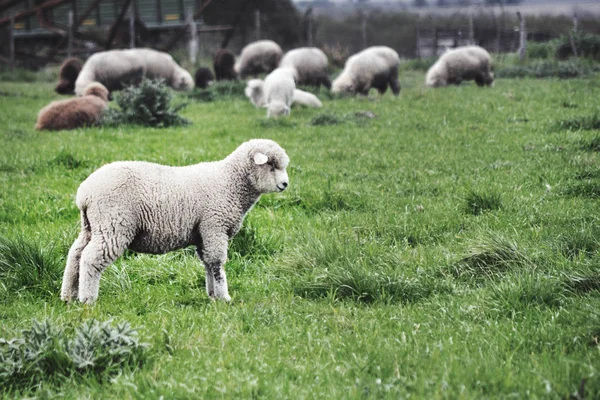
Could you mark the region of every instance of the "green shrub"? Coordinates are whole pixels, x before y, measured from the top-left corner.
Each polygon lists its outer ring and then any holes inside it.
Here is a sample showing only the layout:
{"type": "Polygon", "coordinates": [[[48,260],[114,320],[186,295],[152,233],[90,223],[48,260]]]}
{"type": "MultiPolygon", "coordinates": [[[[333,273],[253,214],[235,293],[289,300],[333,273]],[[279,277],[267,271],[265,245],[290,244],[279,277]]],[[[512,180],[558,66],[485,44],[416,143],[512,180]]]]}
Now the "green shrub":
{"type": "Polygon", "coordinates": [[[529,42],[527,45],[527,59],[543,59],[547,60],[554,59],[556,51],[557,44],[554,40],[549,42],[529,42]]]}
{"type": "Polygon", "coordinates": [[[68,340],[64,329],[48,320],[41,322],[34,320],[30,329],[23,330],[21,337],[10,339],[0,339],[0,386],[10,391],[23,390],[35,390],[41,383],[50,381],[58,384],[65,383],[65,378],[80,377],[92,377],[100,381],[115,375],[125,368],[139,366],[144,362],[147,345],[139,342],[137,331],[131,328],[128,323],[112,325],[111,321],[101,322],[89,320],[75,330],[73,339],[68,340]]]}
{"type": "Polygon", "coordinates": [[[562,35],[558,40],[556,48],[556,57],[559,59],[566,59],[574,56],[573,50],[571,42],[571,37],[576,49],[578,57],[582,57],[589,58],[600,61],[600,35],[596,35],[578,31],[577,32],[573,32],[569,35],[562,35]]]}
{"type": "Polygon", "coordinates": [[[188,98],[201,102],[209,102],[223,100],[233,100],[235,99],[246,100],[244,92],[246,81],[242,80],[235,81],[219,81],[215,82],[206,89],[196,89],[188,94],[188,98]]]}
{"type": "Polygon", "coordinates": [[[522,65],[508,65],[498,68],[496,72],[496,76],[502,78],[522,78],[526,77],[541,78],[546,78],[555,77],[563,79],[572,78],[578,78],[588,76],[600,70],[600,66],[581,60],[556,61],[552,60],[538,60],[522,65]]]}
{"type": "Polygon", "coordinates": [[[176,114],[187,105],[185,103],[174,107],[171,106],[172,94],[169,88],[165,85],[164,80],[145,80],[138,86],[130,86],[117,95],[116,102],[120,108],[119,110],[109,109],[103,120],[103,124],[109,125],[128,124],[156,127],[165,127],[186,125],[192,122],[176,114]]]}

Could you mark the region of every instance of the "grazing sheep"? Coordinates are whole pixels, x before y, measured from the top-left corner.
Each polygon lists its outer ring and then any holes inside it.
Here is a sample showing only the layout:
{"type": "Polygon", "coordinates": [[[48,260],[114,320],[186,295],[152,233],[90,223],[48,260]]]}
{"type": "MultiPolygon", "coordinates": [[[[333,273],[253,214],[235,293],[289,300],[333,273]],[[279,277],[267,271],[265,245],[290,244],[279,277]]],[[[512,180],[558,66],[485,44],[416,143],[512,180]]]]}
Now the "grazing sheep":
{"type": "Polygon", "coordinates": [[[224,49],[219,49],[215,55],[213,60],[213,64],[216,78],[217,81],[224,80],[237,80],[237,75],[234,69],[235,63],[235,55],[231,51],[224,49]]]}
{"type": "Polygon", "coordinates": [[[256,75],[262,73],[270,73],[278,67],[283,54],[283,53],[279,45],[273,41],[267,40],[261,40],[249,44],[244,47],[234,66],[235,73],[243,78],[250,75],[256,75]]]}
{"type": "Polygon", "coordinates": [[[59,81],[56,87],[55,86],[55,91],[60,94],[73,94],[75,87],[75,83],[80,72],[82,68],[82,63],[79,59],[75,58],[67,58],[62,64],[59,71],[59,81]]]}
{"type": "Polygon", "coordinates": [[[349,93],[353,94],[357,93],[367,95],[371,88],[376,88],[380,94],[385,93],[389,84],[393,93],[397,96],[401,89],[398,80],[398,67],[400,59],[398,55],[393,49],[383,46],[374,46],[366,49],[350,57],[346,62],[345,67],[341,74],[335,79],[332,85],[332,93],[349,93]]]}
{"type": "Polygon", "coordinates": [[[292,68],[296,70],[296,83],[319,87],[323,85],[329,89],[331,88],[331,83],[328,74],[328,59],[324,52],[317,48],[313,47],[305,47],[288,51],[283,57],[279,66],[281,68],[292,68]]]}
{"type": "Polygon", "coordinates": [[[297,89],[294,92],[293,100],[293,104],[297,104],[315,108],[321,108],[322,104],[320,100],[314,94],[297,89]]]}
{"type": "Polygon", "coordinates": [[[142,253],[161,254],[193,245],[206,269],[206,290],[210,297],[230,301],[224,267],[227,256],[228,241],[238,232],[245,216],[263,194],[285,190],[289,182],[286,170],[289,160],[284,150],[274,141],[256,138],[244,143],[223,160],[180,167],[175,167],[137,161],[115,162],[104,166],[92,173],[79,187],[76,198],[81,217],[81,232],[69,251],[61,292],[61,299],[68,302],[75,298],[84,303],[94,303],[98,296],[99,283],[102,272],[127,249],[142,253]]]}
{"type": "Polygon", "coordinates": [[[195,86],[198,88],[205,89],[212,84],[214,80],[214,76],[212,72],[209,68],[203,67],[199,67],[195,74],[195,86]]]}
{"type": "Polygon", "coordinates": [[[294,78],[295,70],[288,68],[278,68],[269,74],[264,81],[257,79],[250,80],[245,90],[245,94],[256,107],[263,107],[267,108],[267,117],[276,116],[284,116],[290,114],[290,108],[294,100],[294,95],[296,90],[294,78]]]}
{"type": "Polygon", "coordinates": [[[491,57],[486,50],[478,46],[464,46],[445,52],[427,72],[425,80],[426,85],[430,87],[443,87],[452,84],[458,85],[465,80],[474,80],[478,86],[493,86],[494,78],[493,72],[491,71],[492,63],[491,57]]]}
{"type": "Polygon", "coordinates": [[[38,130],[67,130],[74,129],[95,124],[99,122],[108,107],[109,95],[109,91],[100,83],[95,82],[88,85],[85,90],[82,97],[78,97],[59,101],[55,101],[46,106],[39,112],[37,123],[35,127],[38,130]]]}
{"type": "Polygon", "coordinates": [[[102,83],[109,91],[120,90],[129,84],[139,84],[144,77],[151,79],[163,78],[166,84],[178,90],[193,90],[194,81],[191,75],[177,64],[169,54],[150,49],[141,49],[114,50],[96,53],[89,58],[84,65],[75,83],[75,91],[77,95],[82,95],[84,88],[90,83],[96,81],[102,83]]]}

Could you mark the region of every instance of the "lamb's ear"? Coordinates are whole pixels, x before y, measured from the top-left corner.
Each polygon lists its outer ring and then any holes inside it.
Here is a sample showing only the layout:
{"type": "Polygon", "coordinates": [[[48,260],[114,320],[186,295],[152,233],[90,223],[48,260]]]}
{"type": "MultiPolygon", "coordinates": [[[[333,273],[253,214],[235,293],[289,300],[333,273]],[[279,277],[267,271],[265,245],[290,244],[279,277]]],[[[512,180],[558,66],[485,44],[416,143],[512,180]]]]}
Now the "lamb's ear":
{"type": "Polygon", "coordinates": [[[260,153],[256,153],[254,156],[254,161],[256,165],[261,165],[265,164],[268,160],[268,157],[264,154],[260,153]]]}

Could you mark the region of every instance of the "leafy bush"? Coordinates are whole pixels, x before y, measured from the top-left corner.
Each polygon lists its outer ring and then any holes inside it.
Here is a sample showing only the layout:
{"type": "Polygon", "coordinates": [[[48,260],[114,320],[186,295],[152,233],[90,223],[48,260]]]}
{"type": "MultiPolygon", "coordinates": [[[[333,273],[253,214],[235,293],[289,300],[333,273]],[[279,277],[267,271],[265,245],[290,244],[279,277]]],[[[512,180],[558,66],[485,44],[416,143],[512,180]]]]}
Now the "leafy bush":
{"type": "Polygon", "coordinates": [[[563,79],[584,77],[592,74],[600,70],[600,66],[592,64],[583,60],[556,61],[550,60],[538,60],[522,65],[509,65],[498,68],[496,72],[496,76],[502,78],[521,78],[525,77],[544,78],[555,77],[563,79]]]}
{"type": "Polygon", "coordinates": [[[121,323],[114,326],[108,321],[101,323],[95,320],[89,320],[75,330],[72,340],[67,340],[65,330],[48,320],[41,322],[34,320],[30,329],[23,330],[21,337],[10,339],[0,339],[0,385],[10,391],[17,390],[34,390],[43,381],[52,381],[58,384],[65,382],[65,378],[91,376],[102,382],[107,377],[113,376],[124,368],[140,366],[144,361],[147,345],[139,342],[137,331],[127,323],[121,323]]]}
{"type": "Polygon", "coordinates": [[[596,60],[600,60],[600,35],[596,35],[578,31],[577,32],[573,32],[569,35],[564,35],[559,38],[556,48],[556,57],[559,59],[566,59],[572,57],[574,55],[571,43],[571,37],[579,57],[584,57],[596,60]]]}
{"type": "Polygon", "coordinates": [[[530,59],[546,59],[544,60],[554,59],[556,51],[557,44],[554,40],[549,42],[529,42],[527,45],[527,58],[530,59]]]}
{"type": "Polygon", "coordinates": [[[235,99],[246,100],[244,92],[246,81],[242,80],[236,81],[219,81],[215,82],[206,89],[196,89],[188,94],[188,98],[201,102],[210,102],[220,100],[233,100],[235,99]]]}
{"type": "Polygon", "coordinates": [[[172,96],[171,92],[162,79],[156,80],[145,80],[138,86],[131,86],[122,91],[117,97],[116,101],[121,110],[109,109],[103,120],[103,124],[109,125],[128,124],[156,127],[165,127],[186,125],[192,122],[176,114],[188,104],[181,104],[175,107],[171,107],[172,96]]]}

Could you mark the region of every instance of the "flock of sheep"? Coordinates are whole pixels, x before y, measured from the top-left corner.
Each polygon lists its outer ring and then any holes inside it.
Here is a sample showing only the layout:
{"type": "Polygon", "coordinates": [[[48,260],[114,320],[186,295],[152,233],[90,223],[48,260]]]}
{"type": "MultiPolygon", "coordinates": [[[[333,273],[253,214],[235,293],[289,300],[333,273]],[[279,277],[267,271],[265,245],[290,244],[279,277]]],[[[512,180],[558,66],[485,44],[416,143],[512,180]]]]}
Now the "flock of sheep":
{"type": "MultiPolygon", "coordinates": [[[[239,231],[245,216],[263,194],[285,190],[289,182],[286,170],[290,159],[278,144],[270,140],[255,139],[244,143],[223,160],[181,167],[174,167],[144,162],[117,162],[106,165],[92,173],[78,188],[76,199],[81,219],[81,232],[69,251],[60,297],[67,302],[76,299],[83,303],[93,303],[97,300],[101,273],[127,249],[152,254],[163,253],[194,245],[206,269],[206,291],[211,298],[230,300],[224,266],[227,256],[228,241],[239,231]]],[[[266,73],[266,79],[248,79],[245,94],[255,106],[267,108],[267,116],[289,115],[292,103],[321,108],[322,102],[314,95],[296,88],[296,84],[324,86],[336,93],[367,95],[372,87],[384,94],[389,86],[394,95],[401,93],[398,78],[399,55],[392,49],[384,46],[370,47],[348,58],[342,72],[333,82],[329,81],[327,56],[317,48],[301,48],[292,50],[284,55],[280,47],[273,41],[257,41],[246,46],[237,58],[228,50],[220,50],[213,61],[217,80],[235,79],[266,73]]],[[[66,60],[61,67],[56,91],[60,93],[75,93],[78,97],[51,103],[40,111],[36,129],[72,129],[98,122],[108,107],[110,92],[139,82],[144,78],[161,78],[175,90],[191,90],[194,86],[205,87],[214,79],[212,71],[202,67],[195,73],[195,80],[167,54],[149,49],[107,51],[95,54],[82,65],[77,59],[66,60]]],[[[479,86],[494,84],[490,55],[479,46],[468,46],[448,51],[431,67],[426,76],[426,86],[438,87],[473,79],[479,86]]]]}

